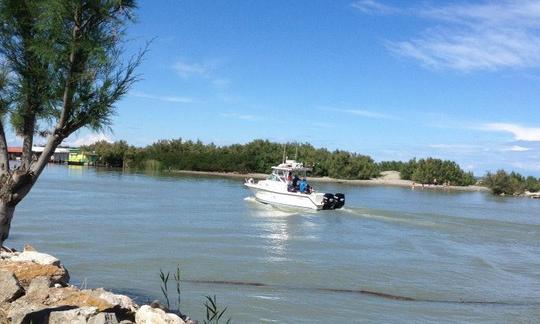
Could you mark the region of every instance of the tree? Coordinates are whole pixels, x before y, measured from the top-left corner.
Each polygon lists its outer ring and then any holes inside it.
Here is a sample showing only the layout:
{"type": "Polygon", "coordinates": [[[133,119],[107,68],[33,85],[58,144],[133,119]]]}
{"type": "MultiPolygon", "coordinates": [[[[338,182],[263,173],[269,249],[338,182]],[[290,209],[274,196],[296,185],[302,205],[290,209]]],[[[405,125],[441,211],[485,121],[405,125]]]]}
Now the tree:
{"type": "Polygon", "coordinates": [[[122,43],[125,25],[132,19],[132,11],[137,7],[134,0],[0,0],[0,63],[0,114],[0,247],[9,236],[11,222],[16,206],[28,193],[36,182],[57,146],[74,132],[84,127],[96,130],[109,127],[111,115],[115,112],[115,104],[122,98],[137,79],[135,70],[140,63],[145,49],[124,62],[122,43]],[[9,121],[16,133],[23,139],[23,149],[21,163],[15,170],[11,170],[8,158],[4,124],[9,121]],[[31,149],[35,135],[47,138],[43,152],[38,159],[33,159],[31,149]]]}

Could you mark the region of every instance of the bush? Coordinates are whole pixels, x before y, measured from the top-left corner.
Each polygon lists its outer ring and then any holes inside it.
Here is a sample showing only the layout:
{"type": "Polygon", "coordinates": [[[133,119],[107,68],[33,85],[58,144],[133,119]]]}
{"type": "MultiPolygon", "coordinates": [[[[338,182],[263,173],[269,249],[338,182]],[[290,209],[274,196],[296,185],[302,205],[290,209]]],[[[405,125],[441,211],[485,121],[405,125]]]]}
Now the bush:
{"type": "Polygon", "coordinates": [[[407,180],[412,180],[424,184],[444,184],[462,186],[472,185],[476,182],[474,176],[471,172],[464,172],[457,163],[453,161],[430,158],[417,160],[413,159],[401,166],[400,174],[402,179],[407,180]]]}
{"type": "Polygon", "coordinates": [[[509,175],[505,170],[499,170],[494,174],[488,172],[483,180],[483,184],[490,188],[494,194],[501,195],[501,194],[510,195],[516,195],[523,194],[525,191],[536,192],[540,191],[540,179],[530,176],[525,178],[520,174],[512,171],[509,175]]]}

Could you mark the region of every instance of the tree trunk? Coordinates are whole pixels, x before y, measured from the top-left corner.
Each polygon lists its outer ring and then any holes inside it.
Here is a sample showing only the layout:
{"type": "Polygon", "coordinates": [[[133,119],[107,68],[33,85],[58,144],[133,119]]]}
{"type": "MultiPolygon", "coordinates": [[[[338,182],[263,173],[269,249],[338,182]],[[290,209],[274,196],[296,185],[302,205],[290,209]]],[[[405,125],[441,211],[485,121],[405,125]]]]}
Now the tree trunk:
{"type": "Polygon", "coordinates": [[[11,224],[11,221],[15,210],[15,206],[12,206],[3,202],[0,202],[0,247],[2,247],[5,240],[8,238],[11,224]]]}

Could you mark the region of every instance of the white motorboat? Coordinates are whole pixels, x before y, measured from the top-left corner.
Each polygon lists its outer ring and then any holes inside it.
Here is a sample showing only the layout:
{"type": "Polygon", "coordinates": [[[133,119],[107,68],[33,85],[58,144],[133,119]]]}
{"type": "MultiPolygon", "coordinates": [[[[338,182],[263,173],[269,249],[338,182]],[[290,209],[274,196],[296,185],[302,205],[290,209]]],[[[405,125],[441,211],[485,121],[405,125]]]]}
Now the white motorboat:
{"type": "Polygon", "coordinates": [[[301,183],[301,179],[305,179],[307,172],[312,170],[295,160],[286,160],[285,162],[277,166],[272,167],[272,173],[264,180],[256,181],[251,178],[246,180],[245,184],[254,194],[256,200],[266,204],[307,208],[318,210],[323,210],[342,208],[345,202],[345,196],[341,193],[321,193],[317,192],[311,187],[305,183],[301,183]]]}

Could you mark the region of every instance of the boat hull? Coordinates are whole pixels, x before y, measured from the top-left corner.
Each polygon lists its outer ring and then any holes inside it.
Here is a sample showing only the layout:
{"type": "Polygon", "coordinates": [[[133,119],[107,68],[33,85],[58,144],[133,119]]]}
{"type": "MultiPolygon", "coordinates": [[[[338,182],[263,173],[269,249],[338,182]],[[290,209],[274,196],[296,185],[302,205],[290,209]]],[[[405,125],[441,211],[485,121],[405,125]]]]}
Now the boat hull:
{"type": "Polygon", "coordinates": [[[284,206],[302,208],[317,210],[323,209],[323,203],[317,203],[314,195],[289,192],[279,192],[259,187],[256,185],[245,184],[253,193],[256,199],[261,202],[267,204],[284,206]]]}

